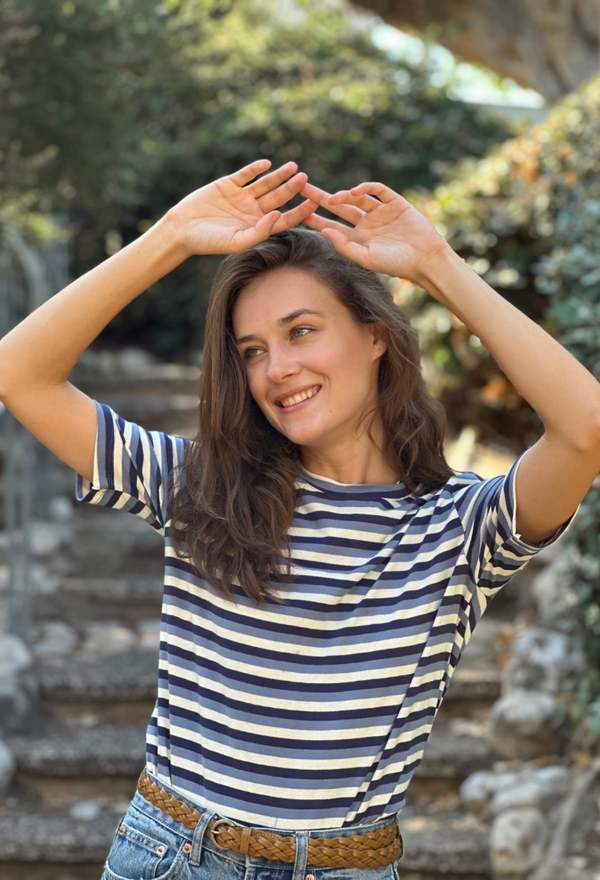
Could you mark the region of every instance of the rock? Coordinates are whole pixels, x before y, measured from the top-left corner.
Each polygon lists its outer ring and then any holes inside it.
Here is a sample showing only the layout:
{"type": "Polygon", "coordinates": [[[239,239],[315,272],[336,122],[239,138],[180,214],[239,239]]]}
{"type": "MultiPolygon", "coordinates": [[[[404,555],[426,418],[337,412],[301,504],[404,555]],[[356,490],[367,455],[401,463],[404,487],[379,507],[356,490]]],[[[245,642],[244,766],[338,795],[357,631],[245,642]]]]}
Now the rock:
{"type": "Polygon", "coordinates": [[[561,880],[600,880],[600,872],[591,870],[583,865],[584,859],[576,857],[571,859],[565,858],[553,859],[550,864],[541,865],[535,872],[528,877],[528,880],[557,880],[558,877],[561,880]]]}
{"type": "Polygon", "coordinates": [[[33,632],[32,649],[35,659],[42,659],[46,657],[64,656],[72,653],[79,641],[79,636],[74,628],[61,621],[51,621],[36,625],[33,632]]]}
{"type": "Polygon", "coordinates": [[[0,800],[4,799],[10,788],[16,769],[16,760],[10,748],[0,739],[0,800]]]}
{"type": "Polygon", "coordinates": [[[503,692],[508,693],[517,689],[544,691],[555,693],[569,689],[569,682],[578,677],[585,671],[585,660],[580,650],[576,649],[567,635],[561,632],[541,627],[533,627],[521,633],[513,644],[510,660],[503,670],[502,675],[503,692]]]}
{"type": "Polygon", "coordinates": [[[32,663],[32,656],[29,649],[23,640],[14,634],[9,633],[2,636],[0,640],[0,680],[14,680],[17,674],[20,670],[29,668],[32,663]]]}
{"type": "Polygon", "coordinates": [[[86,623],[84,639],[76,655],[82,659],[93,659],[103,657],[107,657],[131,650],[136,647],[137,639],[133,630],[117,622],[111,621],[99,621],[86,623]]]}
{"type": "Polygon", "coordinates": [[[490,718],[490,740],[493,747],[505,758],[516,758],[527,760],[555,753],[560,749],[563,739],[562,727],[566,718],[566,709],[553,694],[530,690],[515,690],[496,701],[492,708],[490,718]]]}
{"type": "Polygon", "coordinates": [[[89,821],[96,820],[100,815],[102,811],[100,806],[97,802],[88,800],[82,800],[74,803],[71,807],[69,812],[71,817],[76,820],[89,821]]]}
{"type": "Polygon", "coordinates": [[[160,630],[161,622],[160,618],[151,618],[139,622],[136,628],[139,635],[139,644],[141,648],[148,649],[159,649],[160,641],[160,630]]]}
{"type": "Polygon", "coordinates": [[[112,373],[119,370],[118,353],[114,353],[107,350],[96,353],[96,357],[94,367],[101,372],[112,373]]]}
{"type": "Polygon", "coordinates": [[[491,859],[494,878],[498,880],[503,877],[518,878],[526,878],[528,874],[539,866],[543,858],[549,835],[548,822],[541,811],[530,807],[524,807],[503,812],[495,819],[491,831],[491,859]]]}
{"type": "Polygon", "coordinates": [[[151,354],[144,350],[133,347],[128,347],[123,349],[119,352],[118,359],[121,368],[128,372],[136,372],[155,363],[155,360],[151,354]]]}
{"type": "Polygon", "coordinates": [[[459,789],[459,799],[464,806],[476,814],[487,811],[491,798],[504,788],[517,784],[522,775],[519,771],[496,772],[492,770],[484,770],[470,774],[463,782],[459,789]]]}
{"type": "Polygon", "coordinates": [[[32,524],[31,535],[31,551],[33,556],[38,559],[47,559],[58,553],[61,550],[65,543],[63,532],[57,524],[44,521],[36,521],[32,524]]]}
{"type": "Polygon", "coordinates": [[[31,668],[19,672],[14,678],[0,679],[0,729],[7,731],[17,731],[26,732],[33,729],[38,719],[38,709],[37,705],[38,685],[37,678],[31,668]]]}
{"type": "Polygon", "coordinates": [[[48,568],[47,564],[42,564],[38,562],[33,562],[30,566],[30,574],[29,579],[31,591],[35,595],[51,595],[56,593],[59,587],[59,582],[56,577],[50,574],[48,568]]]}
{"type": "Polygon", "coordinates": [[[68,496],[59,495],[50,499],[48,507],[49,514],[52,520],[64,523],[72,521],[74,514],[74,506],[72,501],[68,496]]]}
{"type": "Polygon", "coordinates": [[[570,769],[562,765],[552,765],[533,770],[526,770],[510,783],[503,786],[495,792],[490,804],[490,808],[492,815],[496,816],[505,811],[520,807],[533,807],[545,812],[568,793],[572,776],[570,769]]]}
{"type": "Polygon", "coordinates": [[[550,565],[540,571],[532,580],[530,586],[530,593],[537,606],[538,613],[541,623],[547,626],[552,626],[558,624],[565,619],[565,615],[576,602],[576,591],[572,583],[572,576],[568,574],[569,556],[565,554],[550,565]]]}
{"type": "Polygon", "coordinates": [[[488,813],[488,808],[493,816],[511,808],[531,806],[546,812],[554,804],[566,795],[570,787],[572,775],[570,769],[562,765],[553,765],[540,768],[501,771],[487,770],[473,773],[464,780],[459,790],[459,799],[466,808],[477,814],[488,813]]]}

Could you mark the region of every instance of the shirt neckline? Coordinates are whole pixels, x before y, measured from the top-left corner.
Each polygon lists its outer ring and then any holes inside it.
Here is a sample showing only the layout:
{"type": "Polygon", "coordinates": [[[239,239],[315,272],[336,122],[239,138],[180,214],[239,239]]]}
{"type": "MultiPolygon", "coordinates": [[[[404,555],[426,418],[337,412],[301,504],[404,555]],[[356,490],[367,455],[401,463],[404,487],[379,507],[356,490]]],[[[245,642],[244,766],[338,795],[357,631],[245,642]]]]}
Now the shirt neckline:
{"type": "Polygon", "coordinates": [[[301,464],[299,464],[299,471],[301,476],[308,478],[311,483],[321,489],[334,489],[342,492],[346,491],[355,493],[360,491],[370,493],[379,492],[383,493],[404,491],[404,484],[399,481],[388,484],[374,484],[370,483],[366,484],[353,484],[343,483],[330,478],[315,474],[309,471],[301,464]]]}

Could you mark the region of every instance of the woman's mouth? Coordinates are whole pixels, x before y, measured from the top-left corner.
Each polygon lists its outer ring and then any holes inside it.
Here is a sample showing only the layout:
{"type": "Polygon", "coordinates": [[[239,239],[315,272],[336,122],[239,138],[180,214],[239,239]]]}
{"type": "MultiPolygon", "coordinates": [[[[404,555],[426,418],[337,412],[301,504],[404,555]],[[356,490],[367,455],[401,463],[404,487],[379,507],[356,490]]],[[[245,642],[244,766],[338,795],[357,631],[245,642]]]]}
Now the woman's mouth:
{"type": "MultiPolygon", "coordinates": [[[[283,401],[280,401],[275,405],[285,413],[295,412],[306,406],[317,396],[320,391],[322,386],[316,386],[316,390],[311,389],[308,393],[310,395],[304,399],[297,402],[291,402],[295,399],[293,397],[283,401]]],[[[304,397],[304,393],[301,395],[297,395],[297,397],[301,396],[304,397]]]]}

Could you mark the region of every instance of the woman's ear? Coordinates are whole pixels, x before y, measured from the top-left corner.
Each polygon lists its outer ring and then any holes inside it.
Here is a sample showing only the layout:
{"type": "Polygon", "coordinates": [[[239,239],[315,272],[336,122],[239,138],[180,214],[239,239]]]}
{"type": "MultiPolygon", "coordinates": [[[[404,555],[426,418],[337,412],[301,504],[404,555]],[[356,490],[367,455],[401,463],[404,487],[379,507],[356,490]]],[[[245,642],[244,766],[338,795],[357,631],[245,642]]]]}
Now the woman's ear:
{"type": "Polygon", "coordinates": [[[376,350],[376,356],[380,357],[384,354],[388,347],[389,338],[387,327],[381,322],[376,322],[369,325],[373,338],[373,344],[376,350]]]}

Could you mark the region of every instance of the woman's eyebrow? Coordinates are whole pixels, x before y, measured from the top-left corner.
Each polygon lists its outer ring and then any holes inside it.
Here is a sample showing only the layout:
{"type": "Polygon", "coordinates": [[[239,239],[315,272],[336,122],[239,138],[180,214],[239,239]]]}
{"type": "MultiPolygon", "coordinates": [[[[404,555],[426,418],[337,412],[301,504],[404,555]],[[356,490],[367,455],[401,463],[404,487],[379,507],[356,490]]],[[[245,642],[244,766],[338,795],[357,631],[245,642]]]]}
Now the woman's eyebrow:
{"type": "MultiPolygon", "coordinates": [[[[319,311],[307,308],[301,308],[286,316],[278,319],[277,324],[279,326],[283,326],[295,320],[303,314],[309,314],[324,318],[325,318],[325,315],[319,311]]],[[[259,338],[253,335],[247,335],[235,340],[238,345],[257,338],[259,338]]]]}

